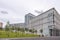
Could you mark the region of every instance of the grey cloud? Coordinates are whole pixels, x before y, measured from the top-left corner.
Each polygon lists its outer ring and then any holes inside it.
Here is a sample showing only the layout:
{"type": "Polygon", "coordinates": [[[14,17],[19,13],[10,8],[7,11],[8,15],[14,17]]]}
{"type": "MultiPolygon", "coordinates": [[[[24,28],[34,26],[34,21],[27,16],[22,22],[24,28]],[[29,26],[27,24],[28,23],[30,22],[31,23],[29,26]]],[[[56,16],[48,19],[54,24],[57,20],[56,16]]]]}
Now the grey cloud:
{"type": "MultiPolygon", "coordinates": [[[[29,13],[30,12],[33,14],[37,15],[37,13],[33,10],[39,10],[39,11],[43,10],[44,11],[53,7],[54,7],[59,11],[60,11],[60,7],[59,3],[60,5],[60,0],[0,0],[0,8],[6,9],[7,12],[8,10],[9,14],[5,17],[5,18],[9,20],[10,20],[11,24],[13,22],[24,22],[24,18],[25,14],[29,13]],[[10,11],[11,12],[9,12],[9,11],[10,11]],[[13,21],[14,20],[16,21],[13,21]]],[[[3,17],[4,17],[4,16],[3,15],[3,17]]]]}

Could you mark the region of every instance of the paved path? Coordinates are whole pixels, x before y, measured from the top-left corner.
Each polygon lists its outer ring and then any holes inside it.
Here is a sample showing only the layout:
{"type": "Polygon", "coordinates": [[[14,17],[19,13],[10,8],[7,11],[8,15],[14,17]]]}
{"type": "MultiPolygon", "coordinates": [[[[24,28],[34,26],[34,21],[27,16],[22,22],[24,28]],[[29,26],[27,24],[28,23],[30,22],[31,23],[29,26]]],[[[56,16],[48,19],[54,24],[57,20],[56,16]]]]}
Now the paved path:
{"type": "Polygon", "coordinates": [[[33,38],[0,38],[0,40],[60,40],[60,37],[35,37],[33,38]]]}

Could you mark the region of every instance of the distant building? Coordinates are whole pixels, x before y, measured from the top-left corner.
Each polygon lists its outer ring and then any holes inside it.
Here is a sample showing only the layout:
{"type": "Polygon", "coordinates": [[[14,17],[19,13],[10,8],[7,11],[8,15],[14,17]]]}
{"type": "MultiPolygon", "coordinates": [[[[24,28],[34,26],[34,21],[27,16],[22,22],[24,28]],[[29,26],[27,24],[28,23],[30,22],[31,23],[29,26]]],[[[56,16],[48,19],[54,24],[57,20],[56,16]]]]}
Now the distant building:
{"type": "Polygon", "coordinates": [[[17,23],[13,24],[10,24],[11,27],[15,27],[24,28],[25,26],[25,24],[23,23],[17,23]]]}
{"type": "Polygon", "coordinates": [[[3,28],[3,24],[4,23],[0,22],[0,28],[3,28]]]}

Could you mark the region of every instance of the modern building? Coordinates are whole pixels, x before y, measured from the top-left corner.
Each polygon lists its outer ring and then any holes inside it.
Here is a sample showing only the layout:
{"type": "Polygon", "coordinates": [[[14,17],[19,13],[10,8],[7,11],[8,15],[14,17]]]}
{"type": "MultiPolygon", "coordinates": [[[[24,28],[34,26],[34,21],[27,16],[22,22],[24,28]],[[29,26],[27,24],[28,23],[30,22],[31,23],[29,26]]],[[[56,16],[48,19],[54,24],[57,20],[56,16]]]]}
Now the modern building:
{"type": "Polygon", "coordinates": [[[28,29],[29,28],[28,25],[30,20],[34,18],[36,16],[30,13],[29,13],[25,15],[25,25],[28,29]]]}
{"type": "Polygon", "coordinates": [[[42,34],[45,36],[59,36],[60,34],[60,18],[58,17],[60,17],[59,13],[54,9],[56,8],[52,8],[52,9],[47,10],[49,11],[44,12],[30,20],[29,22],[29,26],[28,24],[29,28],[31,28],[36,29],[38,34],[42,32],[39,31],[42,29],[43,30],[42,34]]]}
{"type": "Polygon", "coordinates": [[[33,29],[37,30],[37,34],[42,34],[45,36],[60,36],[60,17],[59,19],[60,16],[58,12],[57,12],[55,8],[52,8],[48,10],[47,11],[40,14],[41,15],[36,16],[30,13],[25,15],[25,23],[20,24],[22,23],[12,24],[13,26],[26,28],[33,29]],[[41,32],[42,29],[42,33],[41,32]]]}

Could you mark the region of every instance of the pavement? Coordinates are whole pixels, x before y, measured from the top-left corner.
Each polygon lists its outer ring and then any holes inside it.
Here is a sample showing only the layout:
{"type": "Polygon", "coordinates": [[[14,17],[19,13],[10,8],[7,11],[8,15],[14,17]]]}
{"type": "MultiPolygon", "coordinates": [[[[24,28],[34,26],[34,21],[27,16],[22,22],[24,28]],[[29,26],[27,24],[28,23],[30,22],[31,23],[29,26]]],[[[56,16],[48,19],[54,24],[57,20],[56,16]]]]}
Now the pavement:
{"type": "Polygon", "coordinates": [[[32,37],[22,38],[0,38],[0,40],[60,40],[60,36],[54,36],[52,37],[34,37],[30,38],[32,37]]]}

